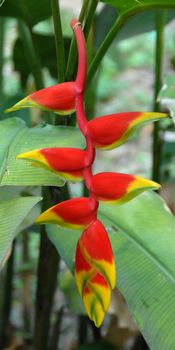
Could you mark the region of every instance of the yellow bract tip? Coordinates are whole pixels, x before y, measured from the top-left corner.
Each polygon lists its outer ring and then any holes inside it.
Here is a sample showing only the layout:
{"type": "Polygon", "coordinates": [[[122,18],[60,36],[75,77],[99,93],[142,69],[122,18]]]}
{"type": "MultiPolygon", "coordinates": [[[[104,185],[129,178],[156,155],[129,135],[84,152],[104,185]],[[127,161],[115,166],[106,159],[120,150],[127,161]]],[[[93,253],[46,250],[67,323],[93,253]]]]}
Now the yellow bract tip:
{"type": "Polygon", "coordinates": [[[46,159],[45,158],[41,153],[40,150],[33,150],[28,152],[22,153],[16,156],[16,159],[22,159],[32,161],[32,166],[35,161],[36,165],[37,167],[37,164],[42,167],[46,168],[50,167],[49,166],[46,159]]]}
{"type": "Polygon", "coordinates": [[[35,219],[35,223],[37,224],[41,224],[48,223],[58,224],[58,216],[55,214],[49,209],[47,210],[40,215],[39,217],[35,219]]]}
{"type": "Polygon", "coordinates": [[[142,178],[138,176],[135,176],[135,180],[131,185],[130,187],[132,190],[136,189],[140,190],[138,189],[158,189],[162,186],[160,184],[151,180],[142,178]]]}
{"type": "Polygon", "coordinates": [[[4,111],[6,113],[12,112],[18,110],[25,108],[36,107],[39,105],[35,102],[31,100],[29,96],[28,96],[26,97],[20,101],[16,103],[16,104],[9,108],[4,111]]]}

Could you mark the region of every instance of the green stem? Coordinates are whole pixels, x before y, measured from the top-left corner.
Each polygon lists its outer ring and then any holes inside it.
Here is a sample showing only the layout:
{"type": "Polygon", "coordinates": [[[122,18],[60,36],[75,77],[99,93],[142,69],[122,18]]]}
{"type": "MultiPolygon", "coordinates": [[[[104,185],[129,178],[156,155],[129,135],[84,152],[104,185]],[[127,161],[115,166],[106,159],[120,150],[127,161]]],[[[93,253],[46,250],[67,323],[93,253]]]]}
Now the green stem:
{"type": "MultiPolygon", "coordinates": [[[[158,101],[158,95],[162,86],[162,68],[163,64],[164,42],[164,28],[166,21],[167,11],[163,11],[159,10],[156,14],[156,34],[155,57],[155,73],[154,96],[154,101],[153,105],[155,113],[160,111],[160,105],[158,101]]],[[[160,180],[160,175],[161,153],[161,149],[162,141],[160,135],[160,124],[161,123],[157,122],[154,124],[153,137],[153,155],[152,176],[153,180],[159,182],[160,180]]]]}
{"type": "MultiPolygon", "coordinates": [[[[97,0],[83,0],[83,3],[79,17],[79,20],[82,24],[86,15],[88,23],[88,25],[85,24],[86,28],[86,34],[88,34],[93,17],[93,15],[97,6],[98,2],[97,0]],[[90,15],[90,20],[88,20],[88,18],[90,15]],[[93,6],[96,5],[95,7],[93,6]]],[[[71,42],[68,59],[67,65],[66,78],[67,80],[71,80],[74,76],[76,67],[77,59],[77,51],[75,38],[73,37],[71,42]]]]}
{"type": "MultiPolygon", "coordinates": [[[[36,302],[35,315],[35,322],[34,333],[33,350],[49,350],[49,341],[50,321],[52,309],[54,294],[56,286],[57,281],[57,277],[59,262],[59,256],[56,250],[50,241],[47,236],[46,229],[45,225],[41,225],[40,230],[41,238],[40,245],[37,280],[36,302]]],[[[49,188],[43,187],[42,195],[43,195],[42,207],[42,211],[46,210],[50,205],[53,205],[52,200],[52,195],[49,188]]]]}
{"type": "Polygon", "coordinates": [[[58,82],[64,82],[65,78],[65,60],[64,43],[62,30],[61,21],[60,10],[59,1],[57,0],[51,0],[52,12],[54,25],[55,35],[56,48],[57,62],[58,78],[58,82]]]}
{"type": "Polygon", "coordinates": [[[113,26],[111,28],[106,37],[102,43],[95,56],[91,63],[88,71],[87,80],[87,85],[88,85],[94,76],[106,52],[120,29],[126,21],[129,15],[128,13],[124,15],[119,15],[113,26]]]}
{"type": "Polygon", "coordinates": [[[9,336],[8,332],[10,324],[10,317],[12,302],[13,280],[14,266],[15,248],[16,244],[16,240],[14,240],[10,257],[8,260],[6,270],[5,280],[3,292],[4,293],[3,298],[3,303],[1,320],[0,331],[0,348],[3,349],[7,343],[8,338],[9,336]]]}
{"type": "Polygon", "coordinates": [[[84,28],[84,35],[87,40],[87,36],[88,37],[91,26],[94,16],[97,6],[99,1],[97,0],[91,0],[91,3],[89,7],[88,14],[87,12],[87,17],[84,28]]]}
{"type": "Polygon", "coordinates": [[[0,97],[2,100],[3,92],[3,57],[4,41],[4,22],[5,24],[4,18],[0,18],[0,97]]]}

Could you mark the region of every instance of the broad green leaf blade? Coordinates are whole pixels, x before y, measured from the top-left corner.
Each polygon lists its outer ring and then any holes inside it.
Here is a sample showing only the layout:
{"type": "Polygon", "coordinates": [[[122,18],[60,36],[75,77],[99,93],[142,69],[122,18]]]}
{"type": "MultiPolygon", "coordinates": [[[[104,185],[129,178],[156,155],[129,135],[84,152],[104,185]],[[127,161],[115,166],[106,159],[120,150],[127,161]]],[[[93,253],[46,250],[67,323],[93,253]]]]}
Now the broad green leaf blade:
{"type": "Polygon", "coordinates": [[[33,128],[27,128],[25,124],[15,117],[14,119],[8,119],[0,122],[0,139],[6,142],[4,147],[0,152],[0,177],[1,181],[0,185],[32,186],[35,185],[62,186],[65,182],[57,175],[47,170],[32,166],[31,162],[23,160],[16,160],[16,155],[30,150],[48,147],[80,147],[84,146],[83,139],[78,129],[63,126],[59,127],[48,125],[43,125],[33,128]]]}
{"type": "Polygon", "coordinates": [[[54,245],[55,247],[58,251],[62,258],[65,262],[67,266],[70,270],[73,274],[74,272],[75,253],[77,242],[81,234],[81,231],[77,230],[73,230],[67,229],[54,225],[46,225],[46,228],[48,237],[54,245]]]}
{"type": "MultiPolygon", "coordinates": [[[[151,31],[156,30],[156,22],[155,20],[156,10],[150,10],[139,13],[134,16],[130,17],[123,27],[122,26],[116,37],[116,41],[124,40],[137,35],[151,31]]],[[[98,49],[102,42],[105,38],[108,32],[116,20],[118,13],[116,8],[106,5],[102,10],[96,17],[95,22],[95,48],[98,49]]],[[[174,18],[174,11],[168,11],[166,21],[167,23],[174,18]]]]}
{"type": "Polygon", "coordinates": [[[51,13],[51,9],[50,2],[47,0],[42,0],[42,2],[39,0],[7,0],[9,1],[5,1],[2,7],[0,12],[0,16],[6,16],[20,19],[24,21],[30,26],[32,26],[39,22],[44,20],[50,17],[52,12],[51,13]]]}
{"type": "Polygon", "coordinates": [[[118,9],[119,12],[123,14],[126,13],[135,13],[146,10],[146,9],[157,8],[175,8],[175,4],[174,0],[124,0],[100,0],[105,3],[110,4],[118,9]]]}
{"type": "MultiPolygon", "coordinates": [[[[100,206],[100,217],[109,232],[117,266],[117,286],[120,290],[128,303],[129,309],[149,345],[152,350],[169,350],[173,349],[175,342],[175,273],[174,265],[175,263],[175,219],[159,196],[153,193],[147,193],[142,195],[122,206],[100,206]]],[[[81,232],[60,231],[55,225],[48,225],[49,237],[65,260],[69,268],[73,271],[74,267],[74,259],[76,243],[81,232]]]]}
{"type": "Polygon", "coordinates": [[[11,244],[13,240],[18,233],[18,229],[25,217],[35,204],[37,204],[41,199],[41,197],[35,197],[29,196],[31,197],[23,197],[10,200],[3,202],[1,202],[0,207],[0,221],[1,225],[0,236],[0,269],[3,262],[3,261],[7,254],[9,250],[11,244]]]}
{"type": "Polygon", "coordinates": [[[15,118],[12,118],[8,119],[4,122],[0,122],[0,138],[1,142],[0,153],[0,179],[2,174],[4,170],[5,172],[6,160],[9,150],[9,146],[13,139],[19,131],[25,127],[25,125],[23,121],[19,119],[15,118]]]}

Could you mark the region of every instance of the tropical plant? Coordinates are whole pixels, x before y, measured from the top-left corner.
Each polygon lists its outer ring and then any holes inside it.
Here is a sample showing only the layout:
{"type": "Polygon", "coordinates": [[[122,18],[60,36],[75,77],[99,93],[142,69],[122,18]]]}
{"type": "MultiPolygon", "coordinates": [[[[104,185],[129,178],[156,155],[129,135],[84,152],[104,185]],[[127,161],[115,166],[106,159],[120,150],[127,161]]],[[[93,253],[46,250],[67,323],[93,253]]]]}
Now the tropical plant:
{"type": "MultiPolygon", "coordinates": [[[[96,52],[92,54],[91,32],[98,1],[83,1],[79,18],[71,21],[78,48],[78,69],[77,67],[76,42],[63,37],[59,2],[55,0],[44,4],[37,0],[16,3],[12,0],[5,0],[0,10],[3,43],[4,16],[17,17],[20,36],[17,40],[14,49],[14,62],[21,76],[21,87],[26,88],[29,74],[32,73],[37,91],[31,93],[19,102],[17,96],[13,99],[13,106],[5,100],[2,81],[2,62],[3,44],[0,55],[0,88],[3,102],[2,109],[13,113],[11,118],[2,116],[0,132],[1,136],[1,186],[21,186],[13,200],[3,191],[0,213],[2,230],[0,237],[1,247],[0,262],[2,268],[9,255],[12,242],[19,232],[27,230],[37,216],[37,212],[30,213],[28,220],[21,222],[33,206],[41,200],[40,190],[35,197],[28,186],[42,186],[42,212],[34,222],[42,224],[40,243],[38,267],[34,333],[32,339],[34,349],[50,349],[52,342],[49,337],[50,321],[54,294],[56,286],[60,255],[75,276],[79,292],[83,299],[88,316],[99,327],[109,306],[111,291],[116,285],[115,260],[117,268],[117,286],[127,301],[129,309],[151,349],[172,349],[174,342],[174,328],[168,326],[174,324],[174,272],[173,265],[175,249],[174,218],[157,194],[139,194],[148,189],[158,189],[161,171],[161,153],[159,149],[161,129],[161,123],[168,115],[159,111],[161,107],[157,99],[162,85],[161,81],[163,48],[163,30],[168,18],[163,9],[174,9],[174,0],[152,0],[102,1],[111,4],[116,18],[109,31],[102,31],[101,45],[98,43],[96,52]],[[154,102],[154,112],[127,112],[112,114],[91,119],[88,112],[95,102],[92,97],[88,100],[85,95],[85,86],[90,97],[90,90],[95,91],[95,85],[92,80],[108,48],[120,30],[130,18],[144,11],[158,9],[155,15],[157,38],[154,102]],[[92,165],[95,159],[95,150],[110,150],[122,145],[136,132],[138,128],[156,120],[153,138],[153,181],[144,179],[138,176],[111,172],[93,173],[92,165]],[[55,43],[51,40],[50,48],[44,51],[43,47],[49,38],[36,35],[33,28],[35,24],[50,17],[52,13],[54,23],[55,43]],[[78,198],[70,198],[69,187],[64,184],[66,180],[75,182],[85,180],[84,195],[78,198]],[[39,116],[45,123],[34,127],[23,121],[28,117],[28,108],[34,108],[44,111],[39,116]],[[42,67],[47,66],[52,76],[58,75],[58,84],[44,88],[42,67]],[[54,56],[56,51],[57,61],[57,74],[52,60],[47,62],[47,55],[54,56]],[[89,68],[87,72],[86,41],[90,60],[89,68]],[[68,59],[66,59],[67,47],[69,47],[68,59]],[[25,58],[20,56],[23,49],[25,58]],[[139,196],[127,204],[132,198],[139,196]],[[65,122],[67,125],[57,125],[65,122]]],[[[1,319],[1,346],[5,345],[7,338],[6,332],[11,304],[11,294],[8,293],[1,319]]],[[[15,247],[6,268],[6,285],[11,289],[13,274],[13,259],[15,247]]],[[[57,339],[52,349],[57,348],[57,339]]]]}

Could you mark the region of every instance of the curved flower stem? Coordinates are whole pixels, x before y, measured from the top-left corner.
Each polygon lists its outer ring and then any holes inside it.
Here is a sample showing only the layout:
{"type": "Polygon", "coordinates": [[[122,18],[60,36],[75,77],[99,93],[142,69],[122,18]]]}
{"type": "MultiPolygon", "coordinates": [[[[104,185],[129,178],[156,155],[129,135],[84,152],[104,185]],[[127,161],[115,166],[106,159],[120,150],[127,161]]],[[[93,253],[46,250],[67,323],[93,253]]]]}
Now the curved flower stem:
{"type": "MultiPolygon", "coordinates": [[[[158,99],[158,95],[160,91],[162,84],[162,68],[163,64],[164,42],[164,27],[166,22],[166,18],[167,12],[166,10],[162,11],[158,11],[156,15],[156,35],[155,58],[155,76],[154,99],[154,111],[159,113],[160,109],[160,105],[158,99]]],[[[156,122],[154,125],[153,136],[153,158],[152,173],[152,177],[154,181],[159,182],[160,180],[160,173],[161,151],[161,146],[162,142],[160,138],[160,122],[156,122]]]]}
{"type": "Polygon", "coordinates": [[[89,134],[88,123],[85,112],[84,107],[84,94],[86,79],[86,70],[87,64],[86,45],[84,35],[82,30],[81,23],[76,19],[71,20],[71,26],[74,31],[77,43],[78,49],[78,69],[76,78],[77,92],[78,92],[76,104],[76,109],[77,119],[78,125],[80,129],[86,140],[86,164],[87,166],[84,171],[84,177],[85,183],[90,193],[90,197],[92,200],[91,204],[93,208],[96,204],[96,202],[91,191],[92,177],[92,165],[95,155],[95,150],[92,143],[91,138],[89,134]]]}
{"type": "Polygon", "coordinates": [[[77,20],[79,19],[73,19],[70,24],[71,24],[71,26],[74,31],[77,43],[78,49],[78,69],[76,79],[76,84],[78,89],[78,93],[84,95],[85,86],[86,78],[87,63],[86,52],[86,45],[84,37],[82,30],[81,23],[77,20]]]}
{"type": "MultiPolygon", "coordinates": [[[[95,12],[96,8],[98,4],[98,0],[84,0],[83,3],[79,18],[79,20],[82,24],[86,15],[86,20],[84,28],[85,32],[85,37],[87,38],[90,28],[95,12]]],[[[73,38],[71,43],[70,48],[67,66],[66,77],[67,80],[71,80],[73,76],[75,71],[77,58],[76,47],[76,43],[74,38],[73,38]]]]}
{"type": "Polygon", "coordinates": [[[59,83],[64,82],[65,78],[65,60],[64,43],[62,31],[61,21],[60,10],[59,1],[57,0],[51,0],[52,12],[54,25],[55,35],[56,50],[57,60],[58,80],[59,83]]]}
{"type": "MultiPolygon", "coordinates": [[[[71,79],[75,69],[77,56],[76,53],[76,41],[74,37],[73,37],[71,42],[68,59],[67,66],[66,76],[67,80],[69,80],[71,79]]],[[[82,23],[85,17],[89,4],[89,0],[83,0],[83,3],[79,17],[79,21],[82,23]]]]}

